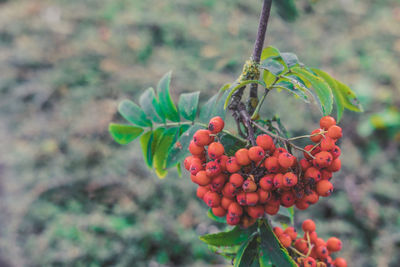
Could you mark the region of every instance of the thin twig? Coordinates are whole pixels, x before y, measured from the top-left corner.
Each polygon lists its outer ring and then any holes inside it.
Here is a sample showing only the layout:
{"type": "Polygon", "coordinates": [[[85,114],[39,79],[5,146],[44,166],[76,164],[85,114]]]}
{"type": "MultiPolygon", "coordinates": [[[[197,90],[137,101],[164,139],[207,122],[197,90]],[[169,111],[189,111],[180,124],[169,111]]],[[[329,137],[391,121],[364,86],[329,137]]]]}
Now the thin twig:
{"type": "Polygon", "coordinates": [[[306,255],[302,253],[295,248],[291,246],[289,248],[295,252],[297,254],[303,257],[306,257],[306,255]]]}
{"type": "Polygon", "coordinates": [[[327,131],[323,131],[310,135],[297,136],[292,138],[288,138],[288,141],[291,141],[303,138],[309,138],[314,136],[321,135],[327,133],[327,131]]]}

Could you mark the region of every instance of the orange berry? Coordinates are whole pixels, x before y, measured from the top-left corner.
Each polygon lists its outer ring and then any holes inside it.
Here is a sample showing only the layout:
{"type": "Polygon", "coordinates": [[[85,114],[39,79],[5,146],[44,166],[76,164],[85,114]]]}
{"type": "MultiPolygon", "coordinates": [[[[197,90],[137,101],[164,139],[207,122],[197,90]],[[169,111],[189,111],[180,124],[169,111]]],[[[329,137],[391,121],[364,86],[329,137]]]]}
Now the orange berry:
{"type": "Polygon", "coordinates": [[[196,132],[193,137],[193,140],[196,145],[201,146],[205,146],[211,143],[213,138],[211,137],[210,136],[210,131],[208,130],[201,129],[197,131],[196,132]]]}
{"type": "Polygon", "coordinates": [[[281,188],[283,185],[283,175],[280,173],[279,173],[275,175],[274,178],[273,183],[275,188],[281,188]]]}
{"type": "Polygon", "coordinates": [[[296,207],[297,208],[301,210],[304,210],[308,208],[309,206],[309,204],[305,201],[301,200],[303,201],[299,201],[295,203],[296,207]]]}
{"type": "Polygon", "coordinates": [[[310,137],[310,138],[312,142],[316,143],[320,142],[323,137],[323,134],[318,134],[324,131],[323,129],[316,129],[311,132],[311,135],[314,135],[310,137]]]}
{"type": "Polygon", "coordinates": [[[347,267],[347,263],[345,259],[340,257],[336,258],[333,262],[333,265],[337,267],[347,267]]]}
{"type": "Polygon", "coordinates": [[[322,151],[315,155],[314,164],[316,167],[321,168],[327,167],[332,163],[333,159],[333,158],[332,154],[326,151],[322,151]]]}
{"type": "Polygon", "coordinates": [[[199,186],[197,189],[196,194],[198,198],[203,199],[204,195],[209,191],[210,191],[209,186],[199,186]]]}
{"type": "Polygon", "coordinates": [[[264,157],[265,153],[263,148],[260,146],[255,146],[250,148],[249,148],[248,152],[248,156],[252,161],[257,162],[261,161],[264,157]]]}
{"type": "Polygon", "coordinates": [[[316,242],[315,243],[316,246],[325,246],[326,248],[326,242],[321,238],[317,238],[316,242]]]}
{"type": "Polygon", "coordinates": [[[228,209],[231,203],[234,203],[234,200],[225,196],[223,196],[221,200],[221,208],[222,206],[225,210],[229,210],[228,209]]]}
{"type": "Polygon", "coordinates": [[[276,236],[278,236],[284,233],[284,230],[280,227],[274,227],[273,230],[276,236]]]}
{"type": "Polygon", "coordinates": [[[261,135],[257,136],[256,141],[257,145],[261,147],[265,150],[267,151],[271,151],[272,148],[275,148],[273,140],[269,135],[265,134],[263,135],[261,135]]]}
{"type": "Polygon", "coordinates": [[[236,195],[236,200],[239,205],[244,206],[246,205],[246,194],[245,192],[241,192],[236,195]]]}
{"type": "Polygon", "coordinates": [[[212,208],[213,207],[218,207],[220,204],[221,199],[217,192],[208,191],[204,196],[204,201],[208,206],[212,208]]]}
{"type": "Polygon", "coordinates": [[[323,259],[327,258],[329,256],[329,252],[327,248],[325,247],[327,246],[317,246],[316,249],[316,253],[318,258],[323,259]]]}
{"type": "Polygon", "coordinates": [[[228,156],[224,155],[220,156],[217,160],[216,158],[216,162],[220,165],[222,171],[226,171],[226,163],[228,160],[228,156]]]}
{"type": "Polygon", "coordinates": [[[336,121],[333,117],[329,116],[325,116],[320,119],[320,127],[325,130],[328,130],[331,126],[336,125],[336,121]]]}
{"type": "Polygon", "coordinates": [[[221,192],[221,191],[224,186],[227,179],[227,177],[223,174],[219,174],[219,175],[213,178],[211,182],[211,191],[217,192],[221,192]]]}
{"type": "Polygon", "coordinates": [[[238,216],[240,217],[243,213],[243,209],[237,202],[233,202],[229,205],[228,210],[228,214],[231,216],[238,216]]]}
{"type": "MultiPolygon", "coordinates": [[[[309,151],[312,156],[313,154],[313,156],[319,152],[320,152],[320,146],[314,147],[314,145],[308,145],[304,147],[304,150],[309,151]]],[[[308,160],[312,160],[313,159],[308,153],[304,151],[303,153],[304,157],[308,160]]]]}
{"type": "Polygon", "coordinates": [[[251,161],[248,154],[249,151],[247,149],[243,148],[236,151],[235,156],[238,163],[239,164],[243,166],[249,165],[251,162],[251,161]]]}
{"type": "Polygon", "coordinates": [[[229,181],[229,182],[233,184],[234,186],[238,188],[242,186],[244,181],[244,179],[241,175],[237,173],[234,173],[230,176],[229,181]]]}
{"type": "Polygon", "coordinates": [[[310,256],[306,258],[303,261],[303,266],[306,267],[316,267],[316,260],[310,256]]]}
{"type": "Polygon", "coordinates": [[[242,186],[244,192],[255,192],[257,190],[257,186],[255,182],[251,180],[248,180],[244,181],[244,182],[242,186]]]}
{"type": "Polygon", "coordinates": [[[316,267],[327,267],[326,263],[321,261],[317,262],[317,263],[316,267]]]}
{"type": "Polygon", "coordinates": [[[300,160],[299,163],[302,171],[305,172],[308,168],[312,166],[312,164],[306,159],[304,158],[300,160]]]}
{"type": "Polygon", "coordinates": [[[268,174],[260,179],[259,184],[259,185],[262,189],[267,191],[272,189],[274,185],[273,186],[273,181],[274,175],[272,174],[268,174]]]}
{"type": "Polygon", "coordinates": [[[271,197],[271,193],[268,191],[262,190],[264,189],[258,189],[257,191],[259,198],[259,202],[262,204],[266,204],[270,198],[271,197]]]}
{"type": "Polygon", "coordinates": [[[265,164],[265,168],[269,171],[268,172],[274,173],[278,172],[279,168],[279,164],[278,159],[277,157],[268,157],[265,161],[264,166],[265,164]]]}
{"type": "Polygon", "coordinates": [[[321,173],[322,180],[327,180],[329,181],[332,177],[333,173],[332,175],[332,172],[325,169],[324,169],[320,171],[321,173]]]}
{"type": "Polygon", "coordinates": [[[311,191],[305,196],[304,201],[305,201],[309,204],[313,204],[317,203],[319,199],[319,195],[314,191],[311,191]]]}
{"type": "Polygon", "coordinates": [[[199,159],[194,159],[196,158],[192,159],[190,166],[189,171],[192,175],[196,175],[200,170],[203,170],[203,166],[201,160],[199,159]]]}
{"type": "Polygon", "coordinates": [[[321,174],[319,170],[314,167],[311,167],[307,169],[304,175],[304,179],[309,180],[311,180],[313,182],[317,182],[321,180],[321,174]]]}
{"type": "Polygon", "coordinates": [[[328,136],[333,139],[340,139],[342,136],[342,128],[336,125],[331,126],[328,130],[327,136],[328,136]]]}
{"type": "Polygon", "coordinates": [[[302,238],[298,238],[300,239],[295,240],[294,246],[296,249],[304,254],[306,254],[308,250],[308,244],[306,240],[302,238]]]}
{"type": "Polygon", "coordinates": [[[195,177],[194,182],[199,185],[201,186],[205,186],[211,183],[211,179],[206,173],[206,171],[202,170],[195,175],[195,177]]]}
{"type": "Polygon", "coordinates": [[[291,245],[292,241],[292,240],[289,235],[288,235],[284,233],[280,235],[279,234],[278,238],[282,244],[283,246],[283,247],[287,248],[291,245]]]}
{"type": "Polygon", "coordinates": [[[278,205],[273,205],[267,204],[264,206],[264,210],[267,214],[272,215],[274,215],[278,213],[280,206],[278,205]]]}
{"type": "Polygon", "coordinates": [[[291,167],[295,164],[296,160],[296,157],[295,157],[291,154],[287,152],[283,152],[285,153],[280,153],[278,159],[280,167],[281,166],[286,169],[291,167]]]}
{"type": "Polygon", "coordinates": [[[261,217],[264,216],[264,210],[263,206],[259,205],[255,206],[253,206],[247,207],[247,212],[249,216],[256,219],[261,217]]]}
{"type": "Polygon", "coordinates": [[[243,216],[240,223],[242,228],[247,228],[254,224],[257,220],[258,219],[247,216],[243,216]]]}
{"type": "Polygon", "coordinates": [[[282,206],[286,207],[287,208],[293,206],[295,202],[295,198],[292,192],[288,191],[287,191],[283,193],[282,194],[280,200],[282,206]]]}
{"type": "Polygon", "coordinates": [[[241,166],[238,163],[236,157],[229,157],[226,163],[226,168],[228,172],[233,173],[234,173],[240,170],[241,166]]]}
{"type": "Polygon", "coordinates": [[[316,185],[316,192],[321,196],[326,197],[330,196],[333,191],[333,187],[332,183],[331,183],[327,180],[320,180],[316,185]]]}
{"type": "Polygon", "coordinates": [[[316,230],[316,226],[313,220],[309,219],[308,219],[304,221],[303,220],[302,227],[303,231],[306,232],[314,232],[316,230]]]}
{"type": "Polygon", "coordinates": [[[258,193],[254,192],[249,192],[251,193],[246,193],[246,205],[251,206],[253,206],[257,204],[259,200],[259,196],[258,193]]]}
{"type": "Polygon", "coordinates": [[[235,199],[236,192],[236,188],[233,184],[229,183],[226,183],[223,188],[222,191],[223,196],[229,198],[233,199],[234,197],[235,199]]]}
{"type": "Polygon", "coordinates": [[[211,161],[206,164],[206,171],[207,175],[211,177],[215,177],[220,174],[222,170],[221,169],[220,165],[216,162],[215,161],[211,161]]]}
{"type": "Polygon", "coordinates": [[[298,181],[298,177],[292,172],[288,172],[284,174],[283,179],[283,186],[288,187],[292,187],[296,185],[298,181]]]}
{"type": "Polygon", "coordinates": [[[224,127],[224,121],[221,117],[217,116],[215,117],[213,117],[209,122],[208,129],[212,134],[216,134],[220,132],[221,132],[224,127]]]}
{"type": "Polygon", "coordinates": [[[325,137],[327,138],[322,139],[320,146],[321,146],[321,150],[323,151],[327,151],[331,150],[335,148],[335,140],[329,137],[325,137]]]}
{"type": "Polygon", "coordinates": [[[335,237],[332,237],[328,239],[326,243],[327,243],[327,247],[330,252],[336,252],[341,250],[342,248],[342,244],[341,240],[335,237]]]}
{"type": "Polygon", "coordinates": [[[204,151],[205,151],[204,146],[200,146],[196,145],[196,143],[192,140],[189,145],[189,152],[193,155],[202,155],[204,151]]]}
{"type": "Polygon", "coordinates": [[[335,158],[337,159],[333,160],[332,164],[327,168],[328,171],[335,172],[339,171],[341,168],[341,162],[339,158],[335,158]]]}
{"type": "Polygon", "coordinates": [[[228,225],[235,225],[239,224],[240,221],[240,217],[236,216],[231,216],[228,214],[227,213],[226,220],[228,225]]]}
{"type": "Polygon", "coordinates": [[[227,212],[226,211],[223,207],[219,206],[217,207],[213,207],[212,209],[212,213],[216,216],[220,217],[224,217],[225,216],[227,212]]]}
{"type": "Polygon", "coordinates": [[[184,166],[186,170],[189,170],[190,169],[190,165],[193,158],[194,158],[193,156],[189,156],[185,158],[184,162],[184,166]]]}
{"type": "Polygon", "coordinates": [[[334,159],[338,158],[341,154],[341,150],[336,144],[335,147],[332,149],[328,151],[332,154],[333,158],[334,159]]]}
{"type": "Polygon", "coordinates": [[[224,153],[224,147],[221,143],[217,142],[212,142],[208,147],[208,154],[211,159],[216,159],[223,155],[224,153]]]}
{"type": "MultiPolygon", "coordinates": [[[[317,234],[314,230],[313,232],[309,232],[310,242],[314,244],[315,244],[316,240],[317,242],[318,236],[317,234]]],[[[305,232],[304,237],[306,240],[307,238],[307,236],[305,232]]]]}
{"type": "Polygon", "coordinates": [[[284,232],[285,234],[289,235],[292,240],[292,241],[296,240],[297,236],[297,232],[296,232],[295,228],[290,226],[291,227],[287,227],[284,232]]]}

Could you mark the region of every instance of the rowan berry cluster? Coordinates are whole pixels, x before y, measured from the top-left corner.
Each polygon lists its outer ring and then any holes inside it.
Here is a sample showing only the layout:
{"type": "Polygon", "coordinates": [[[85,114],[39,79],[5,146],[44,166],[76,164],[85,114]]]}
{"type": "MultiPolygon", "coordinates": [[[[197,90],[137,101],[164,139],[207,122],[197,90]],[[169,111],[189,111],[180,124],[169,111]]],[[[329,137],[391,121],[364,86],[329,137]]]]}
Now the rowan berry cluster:
{"type": "Polygon", "coordinates": [[[309,219],[303,222],[302,227],[304,233],[304,237],[299,237],[294,227],[288,227],[284,230],[279,227],[274,227],[274,232],[283,246],[293,252],[297,261],[297,265],[301,267],[347,267],[347,263],[345,259],[339,257],[333,260],[331,256],[332,253],[340,251],[342,247],[342,243],[341,240],[335,237],[330,237],[326,242],[316,234],[316,226],[313,220],[309,219]]]}
{"type": "Polygon", "coordinates": [[[258,135],[255,141],[257,145],[249,148],[240,148],[231,158],[226,155],[224,147],[218,140],[218,134],[224,128],[224,121],[219,117],[215,117],[210,120],[208,128],[199,130],[195,133],[188,149],[192,155],[186,158],[184,162],[185,167],[191,174],[191,180],[198,185],[197,194],[211,208],[214,215],[222,217],[226,216],[227,224],[247,226],[252,224],[258,218],[263,217],[265,213],[273,215],[279,211],[281,205],[285,207],[295,206],[300,209],[304,209],[318,201],[320,196],[328,197],[334,188],[330,181],[333,172],[337,172],[341,166],[339,157],[341,152],[336,142],[342,135],[341,129],[333,117],[326,116],[320,119],[320,128],[313,131],[309,137],[316,144],[306,146],[303,150],[304,158],[298,161],[296,157],[290,153],[283,147],[278,147],[271,136],[267,134],[258,135]]]}

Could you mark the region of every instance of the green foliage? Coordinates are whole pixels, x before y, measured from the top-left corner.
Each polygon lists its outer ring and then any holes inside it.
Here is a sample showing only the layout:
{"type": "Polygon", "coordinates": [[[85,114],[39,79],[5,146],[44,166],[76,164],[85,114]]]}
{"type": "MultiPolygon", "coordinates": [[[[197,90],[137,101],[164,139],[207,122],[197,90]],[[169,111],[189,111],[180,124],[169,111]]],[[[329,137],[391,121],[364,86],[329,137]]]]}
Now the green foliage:
{"type": "Polygon", "coordinates": [[[201,241],[205,242],[207,244],[215,246],[233,246],[238,245],[249,239],[250,235],[255,232],[254,231],[254,227],[249,228],[247,229],[243,229],[238,226],[235,226],[234,228],[230,230],[225,232],[221,232],[214,234],[210,234],[204,235],[199,237],[201,241]]]}
{"type": "Polygon", "coordinates": [[[197,112],[199,97],[200,92],[194,92],[192,93],[185,93],[180,96],[178,105],[181,116],[186,119],[192,121],[195,119],[197,112]]]}
{"type": "Polygon", "coordinates": [[[166,73],[160,80],[157,87],[157,90],[160,106],[161,109],[166,118],[174,122],[179,122],[180,118],[176,107],[172,100],[170,93],[171,71],[167,73],[166,73]]]}
{"type": "Polygon", "coordinates": [[[273,1],[274,5],[277,7],[277,11],[280,17],[286,21],[291,22],[295,21],[298,16],[298,12],[296,7],[295,0],[276,0],[278,1],[273,1]]]}
{"type": "Polygon", "coordinates": [[[139,127],[128,125],[117,124],[111,123],[109,126],[109,131],[111,135],[117,143],[124,145],[129,143],[135,139],[140,136],[143,131],[143,129],[139,127]]]}

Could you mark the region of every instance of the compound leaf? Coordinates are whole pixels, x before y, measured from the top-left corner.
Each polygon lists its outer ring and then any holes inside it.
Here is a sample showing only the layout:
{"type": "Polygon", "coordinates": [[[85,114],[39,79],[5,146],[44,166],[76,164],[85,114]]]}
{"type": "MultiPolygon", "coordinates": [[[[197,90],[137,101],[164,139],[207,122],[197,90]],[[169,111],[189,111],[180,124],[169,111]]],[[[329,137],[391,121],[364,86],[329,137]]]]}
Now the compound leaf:
{"type": "Polygon", "coordinates": [[[127,144],[129,143],[141,135],[141,134],[144,130],[142,128],[134,126],[128,125],[110,123],[109,126],[109,131],[111,135],[116,142],[120,144],[127,144]]]}

